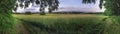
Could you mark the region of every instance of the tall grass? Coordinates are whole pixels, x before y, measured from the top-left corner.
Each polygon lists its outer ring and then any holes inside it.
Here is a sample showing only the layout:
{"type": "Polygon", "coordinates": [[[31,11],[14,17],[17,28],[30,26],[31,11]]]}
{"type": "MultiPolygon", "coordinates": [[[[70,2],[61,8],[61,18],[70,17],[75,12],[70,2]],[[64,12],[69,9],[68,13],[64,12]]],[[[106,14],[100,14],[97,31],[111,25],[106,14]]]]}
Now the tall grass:
{"type": "Polygon", "coordinates": [[[12,15],[8,14],[4,14],[4,16],[2,12],[0,15],[0,34],[14,34],[14,29],[15,21],[12,15]]]}
{"type": "Polygon", "coordinates": [[[113,23],[108,23],[110,24],[108,28],[107,26],[108,30],[107,28],[108,32],[106,33],[113,34],[120,34],[120,17],[118,16],[111,16],[109,17],[112,22],[113,23]]]}
{"type": "Polygon", "coordinates": [[[120,29],[116,27],[120,27],[115,25],[117,24],[115,24],[110,20],[112,19],[110,19],[105,16],[92,14],[93,15],[89,14],[53,14],[45,15],[45,16],[34,14],[36,15],[13,15],[17,18],[20,19],[27,28],[31,34],[119,34],[119,31],[120,29]]]}

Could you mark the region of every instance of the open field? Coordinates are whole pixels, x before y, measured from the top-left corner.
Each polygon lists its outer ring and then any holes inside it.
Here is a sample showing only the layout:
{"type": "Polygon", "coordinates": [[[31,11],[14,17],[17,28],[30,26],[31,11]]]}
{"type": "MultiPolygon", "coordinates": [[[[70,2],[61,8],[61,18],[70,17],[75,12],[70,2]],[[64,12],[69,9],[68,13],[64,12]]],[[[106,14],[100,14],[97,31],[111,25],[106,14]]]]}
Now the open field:
{"type": "MultiPolygon", "coordinates": [[[[18,26],[20,23],[22,24],[24,29],[26,29],[27,33],[30,34],[108,34],[106,33],[111,34],[116,34],[114,33],[118,31],[117,29],[115,30],[113,28],[114,26],[114,28],[119,27],[113,24],[115,23],[111,23],[113,22],[106,16],[95,14],[51,14],[43,15],[35,14],[29,15],[17,14],[12,15],[17,18],[15,19],[19,19],[17,20],[21,22],[18,22],[18,26]],[[112,31],[116,31],[114,32],[112,32],[112,31]]],[[[24,33],[23,31],[22,33],[24,33]]]]}

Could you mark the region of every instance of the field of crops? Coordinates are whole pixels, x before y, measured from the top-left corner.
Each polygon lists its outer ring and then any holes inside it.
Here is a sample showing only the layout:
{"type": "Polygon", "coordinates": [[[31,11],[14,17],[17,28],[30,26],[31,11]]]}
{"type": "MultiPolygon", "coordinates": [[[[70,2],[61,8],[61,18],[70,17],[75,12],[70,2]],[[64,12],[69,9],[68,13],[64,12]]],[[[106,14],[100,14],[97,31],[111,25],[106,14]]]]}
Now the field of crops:
{"type": "MultiPolygon", "coordinates": [[[[25,33],[30,34],[114,34],[119,33],[116,31],[119,31],[119,28],[116,28],[119,26],[114,25],[114,23],[106,16],[94,14],[53,14],[41,15],[37,14],[27,15],[19,14],[15,14],[12,16],[16,17],[16,18],[18,22],[19,25],[21,23],[23,25],[27,32],[25,33]]],[[[25,32],[21,32],[19,33],[23,33],[25,32]]]]}

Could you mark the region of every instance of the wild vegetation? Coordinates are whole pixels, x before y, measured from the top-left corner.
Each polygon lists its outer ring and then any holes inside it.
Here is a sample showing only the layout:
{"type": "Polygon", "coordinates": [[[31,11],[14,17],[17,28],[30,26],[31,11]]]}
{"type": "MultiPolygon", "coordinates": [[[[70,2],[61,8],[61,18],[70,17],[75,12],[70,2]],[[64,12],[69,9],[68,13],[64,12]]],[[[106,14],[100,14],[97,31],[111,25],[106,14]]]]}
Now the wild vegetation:
{"type": "Polygon", "coordinates": [[[14,34],[14,28],[13,28],[15,24],[15,22],[13,16],[10,14],[12,14],[12,10],[10,9],[13,9],[15,2],[15,0],[0,0],[0,34],[14,34]],[[9,6],[8,7],[8,5],[9,5],[9,6]]]}
{"type": "Polygon", "coordinates": [[[13,15],[18,19],[19,19],[20,22],[21,20],[21,24],[22,22],[27,29],[29,33],[30,34],[119,34],[120,30],[119,28],[120,28],[118,24],[117,26],[114,22],[110,21],[112,20],[108,18],[108,16],[99,15],[93,14],[53,14],[41,15],[41,16],[37,14],[30,15],[16,14],[18,15],[13,15]]]}
{"type": "Polygon", "coordinates": [[[43,33],[46,34],[44,33],[49,34],[47,33],[53,34],[51,33],[58,34],[78,34],[76,33],[81,34],[86,34],[91,33],[91,34],[95,32],[93,31],[97,31],[94,33],[100,33],[101,28],[100,30],[101,27],[98,27],[102,25],[102,19],[107,18],[105,16],[103,17],[104,16],[91,15],[77,14],[70,14],[72,15],[68,14],[69,15],[61,14],[55,14],[57,15],[53,14],[49,14],[44,16],[39,16],[38,14],[32,15],[18,15],[20,14],[14,16],[18,19],[20,19],[21,22],[22,20],[22,22],[28,30],[30,32],[28,33],[35,34],[39,34],[43,33]],[[99,30],[94,30],[97,29],[99,30]],[[23,17],[20,17],[21,16],[23,17]],[[31,16],[33,17],[30,17],[31,16]]]}
{"type": "Polygon", "coordinates": [[[106,1],[105,6],[106,9],[105,14],[111,16],[119,16],[120,15],[120,11],[119,13],[120,9],[120,1],[118,0],[109,1],[111,0],[104,0],[106,1]]]}
{"type": "MultiPolygon", "coordinates": [[[[39,34],[41,31],[41,33],[43,32],[45,34],[45,32],[49,33],[47,34],[57,32],[59,34],[68,34],[72,33],[71,34],[73,33],[77,34],[77,33],[84,34],[120,34],[120,27],[118,26],[120,26],[119,22],[120,24],[119,20],[120,20],[119,16],[120,12],[119,13],[120,7],[120,0],[112,0],[112,1],[110,0],[100,0],[100,8],[101,8],[103,1],[106,1],[105,6],[106,10],[104,14],[107,15],[109,16],[104,18],[103,18],[96,16],[97,17],[92,16],[94,17],[80,15],[79,17],[78,15],[72,16],[72,14],[71,14],[67,17],[63,17],[68,15],[64,15],[60,16],[62,15],[57,15],[58,17],[50,15],[51,16],[47,15],[43,15],[45,14],[44,12],[44,8],[48,6],[49,6],[49,12],[53,11],[51,10],[56,10],[58,8],[58,4],[59,4],[58,0],[39,0],[35,1],[31,0],[30,1],[26,0],[18,0],[20,3],[21,8],[22,7],[27,6],[30,4],[28,3],[37,2],[35,3],[40,4],[41,9],[39,10],[42,11],[43,16],[34,15],[37,17],[32,18],[34,17],[30,15],[25,16],[23,15],[17,15],[20,17],[18,17],[15,15],[16,18],[23,22],[26,22],[22,24],[28,24],[24,26],[27,27],[30,33],[33,34],[39,34]],[[72,31],[78,31],[75,33],[75,32],[72,31]],[[28,16],[30,17],[28,18],[27,16],[28,16]],[[81,27],[79,28],[76,27],[81,27]]],[[[12,10],[15,9],[15,4],[17,8],[18,5],[16,3],[17,0],[4,0],[0,0],[0,34],[15,34],[14,28],[15,24],[17,21],[15,23],[15,20],[13,16],[12,15],[12,10]]],[[[83,0],[83,3],[95,3],[95,0],[83,0]]],[[[102,17],[104,17],[103,15],[102,17]]]]}
{"type": "Polygon", "coordinates": [[[30,3],[40,5],[40,9],[39,9],[41,13],[39,14],[44,15],[45,15],[45,8],[49,7],[48,8],[49,11],[47,12],[52,13],[52,11],[57,10],[57,9],[59,5],[59,1],[57,0],[16,0],[19,2],[17,3],[16,4],[15,11],[17,8],[18,7],[25,8],[29,7],[30,3]]]}

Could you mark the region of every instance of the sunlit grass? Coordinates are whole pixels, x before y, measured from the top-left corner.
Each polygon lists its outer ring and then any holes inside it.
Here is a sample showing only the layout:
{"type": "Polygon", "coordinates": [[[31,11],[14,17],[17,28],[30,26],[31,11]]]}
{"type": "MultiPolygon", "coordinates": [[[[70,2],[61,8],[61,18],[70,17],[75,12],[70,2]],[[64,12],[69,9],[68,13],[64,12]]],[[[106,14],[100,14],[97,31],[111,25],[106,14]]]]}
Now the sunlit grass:
{"type": "Polygon", "coordinates": [[[50,22],[52,23],[58,20],[59,21],[60,20],[64,20],[65,22],[69,22],[70,19],[72,22],[72,20],[78,22],[82,21],[83,22],[95,21],[98,22],[96,21],[101,21],[103,19],[107,17],[107,16],[100,15],[92,14],[53,14],[41,15],[37,14],[29,15],[25,15],[19,14],[17,15],[13,15],[16,17],[20,19],[22,19],[32,21],[38,22],[49,23],[47,22],[51,23],[50,22]]]}
{"type": "MultiPolygon", "coordinates": [[[[28,15],[18,14],[14,14],[13,16],[18,19],[22,19],[24,22],[23,21],[24,25],[28,28],[28,30],[34,34],[37,34],[34,32],[40,32],[40,30],[43,34],[43,32],[46,33],[51,33],[48,31],[52,31],[50,32],[57,34],[57,33],[61,33],[66,34],[64,33],[71,34],[69,33],[76,34],[76,33],[83,34],[97,34],[103,32],[105,31],[103,31],[105,27],[110,27],[108,26],[110,25],[106,26],[106,20],[103,19],[108,18],[107,16],[95,14],[52,14],[42,15],[36,14],[28,15]]],[[[111,22],[110,20],[109,22],[111,22]]],[[[108,29],[109,31],[109,28],[108,29]]]]}

